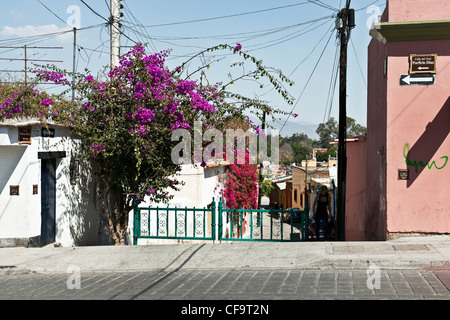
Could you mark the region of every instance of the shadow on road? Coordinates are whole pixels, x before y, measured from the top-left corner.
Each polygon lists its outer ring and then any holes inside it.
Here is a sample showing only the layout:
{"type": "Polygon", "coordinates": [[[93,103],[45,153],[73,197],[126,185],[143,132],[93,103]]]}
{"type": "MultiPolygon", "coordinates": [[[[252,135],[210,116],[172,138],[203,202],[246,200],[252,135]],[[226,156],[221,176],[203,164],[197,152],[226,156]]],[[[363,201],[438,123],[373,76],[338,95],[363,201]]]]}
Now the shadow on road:
{"type": "MultiPolygon", "coordinates": [[[[158,279],[150,285],[136,294],[129,299],[133,300],[137,298],[170,276],[174,273],[178,271],[190,260],[191,260],[196,253],[205,246],[205,244],[201,244],[198,248],[193,251],[180,265],[168,273],[158,279]]],[[[169,264],[161,270],[157,272],[154,276],[156,278],[162,273],[168,269],[173,265],[175,264],[177,260],[185,254],[190,248],[191,247],[189,247],[181,253],[169,264]]],[[[120,294],[120,293],[111,297],[110,299],[113,299],[120,294]]]]}

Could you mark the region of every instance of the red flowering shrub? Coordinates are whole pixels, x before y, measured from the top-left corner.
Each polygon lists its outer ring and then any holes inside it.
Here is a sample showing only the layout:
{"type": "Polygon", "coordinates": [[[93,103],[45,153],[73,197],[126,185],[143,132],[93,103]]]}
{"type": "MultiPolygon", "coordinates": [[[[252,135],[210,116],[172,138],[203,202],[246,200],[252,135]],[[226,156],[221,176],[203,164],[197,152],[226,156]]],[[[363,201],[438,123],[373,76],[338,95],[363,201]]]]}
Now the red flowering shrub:
{"type": "Polygon", "coordinates": [[[224,184],[223,195],[226,201],[226,207],[233,209],[238,209],[242,208],[249,209],[257,209],[258,188],[257,184],[258,180],[257,173],[257,169],[256,165],[245,163],[247,164],[234,164],[230,165],[226,172],[226,178],[224,184]]]}

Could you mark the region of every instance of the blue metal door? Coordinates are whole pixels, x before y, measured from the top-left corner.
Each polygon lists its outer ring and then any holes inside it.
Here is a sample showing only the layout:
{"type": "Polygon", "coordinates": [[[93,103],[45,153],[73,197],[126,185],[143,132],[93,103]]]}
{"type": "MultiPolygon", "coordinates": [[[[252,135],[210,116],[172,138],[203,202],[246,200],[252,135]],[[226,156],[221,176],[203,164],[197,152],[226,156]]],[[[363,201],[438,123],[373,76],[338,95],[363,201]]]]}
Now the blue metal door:
{"type": "Polygon", "coordinates": [[[42,159],[41,162],[41,245],[45,245],[50,243],[55,242],[55,236],[56,226],[55,222],[56,208],[56,160],[54,159],[42,159]]]}

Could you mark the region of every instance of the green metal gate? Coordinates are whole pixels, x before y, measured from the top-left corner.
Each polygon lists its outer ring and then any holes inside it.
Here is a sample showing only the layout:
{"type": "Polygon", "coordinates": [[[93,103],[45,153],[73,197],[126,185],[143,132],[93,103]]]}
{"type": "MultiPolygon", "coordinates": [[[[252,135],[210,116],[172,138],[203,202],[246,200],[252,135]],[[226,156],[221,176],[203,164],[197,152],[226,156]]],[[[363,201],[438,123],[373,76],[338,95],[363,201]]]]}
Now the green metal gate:
{"type": "Polygon", "coordinates": [[[134,206],[134,225],[133,244],[137,244],[138,239],[155,239],[229,241],[304,241],[308,239],[308,226],[309,222],[307,206],[306,210],[290,209],[286,210],[244,209],[224,209],[222,199],[219,202],[217,211],[214,198],[211,205],[206,208],[197,208],[143,207],[134,206]]]}
{"type": "Polygon", "coordinates": [[[223,208],[223,204],[221,200],[219,203],[219,240],[224,241],[304,241],[308,239],[308,225],[309,223],[307,210],[289,209],[287,210],[273,209],[266,210],[262,209],[229,209],[223,208]]]}
{"type": "Polygon", "coordinates": [[[144,239],[174,239],[178,240],[182,239],[187,240],[216,240],[216,235],[215,231],[216,225],[216,210],[214,198],[210,208],[174,208],[150,207],[140,208],[135,202],[134,209],[134,227],[133,242],[135,246],[139,238],[144,239]]]}

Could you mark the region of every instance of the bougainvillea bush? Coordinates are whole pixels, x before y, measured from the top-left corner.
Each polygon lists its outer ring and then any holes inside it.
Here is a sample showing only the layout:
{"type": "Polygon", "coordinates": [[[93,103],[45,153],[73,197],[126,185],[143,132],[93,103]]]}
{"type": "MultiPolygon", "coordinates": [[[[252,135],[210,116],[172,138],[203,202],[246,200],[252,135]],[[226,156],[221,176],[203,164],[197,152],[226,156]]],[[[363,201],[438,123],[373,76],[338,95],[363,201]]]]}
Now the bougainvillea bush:
{"type": "Polygon", "coordinates": [[[226,177],[224,185],[223,194],[226,201],[226,207],[233,209],[238,209],[242,208],[249,209],[257,209],[258,189],[258,181],[256,164],[231,164],[226,173],[226,177]]]}
{"type": "Polygon", "coordinates": [[[7,119],[18,117],[26,117],[41,118],[46,120],[51,119],[54,121],[59,121],[64,117],[63,110],[67,110],[69,106],[69,102],[54,95],[50,95],[45,92],[41,92],[34,88],[20,84],[12,84],[2,83],[0,86],[0,121],[7,119]]]}
{"type": "Polygon", "coordinates": [[[125,235],[129,212],[132,206],[133,194],[140,200],[146,195],[155,201],[163,201],[170,198],[168,190],[177,188],[180,183],[174,176],[181,168],[171,161],[171,151],[175,142],[169,141],[172,131],[179,128],[190,129],[191,123],[185,118],[204,117],[216,111],[218,99],[214,88],[199,88],[196,82],[178,78],[164,65],[167,52],[145,55],[142,45],[138,45],[119,60],[121,64],[109,72],[107,81],[101,82],[89,75],[80,81],[77,88],[84,100],[75,120],[74,133],[83,137],[85,153],[95,159],[99,165],[99,174],[108,187],[104,198],[110,219],[110,231],[113,235],[115,243],[123,241],[125,235]]]}

